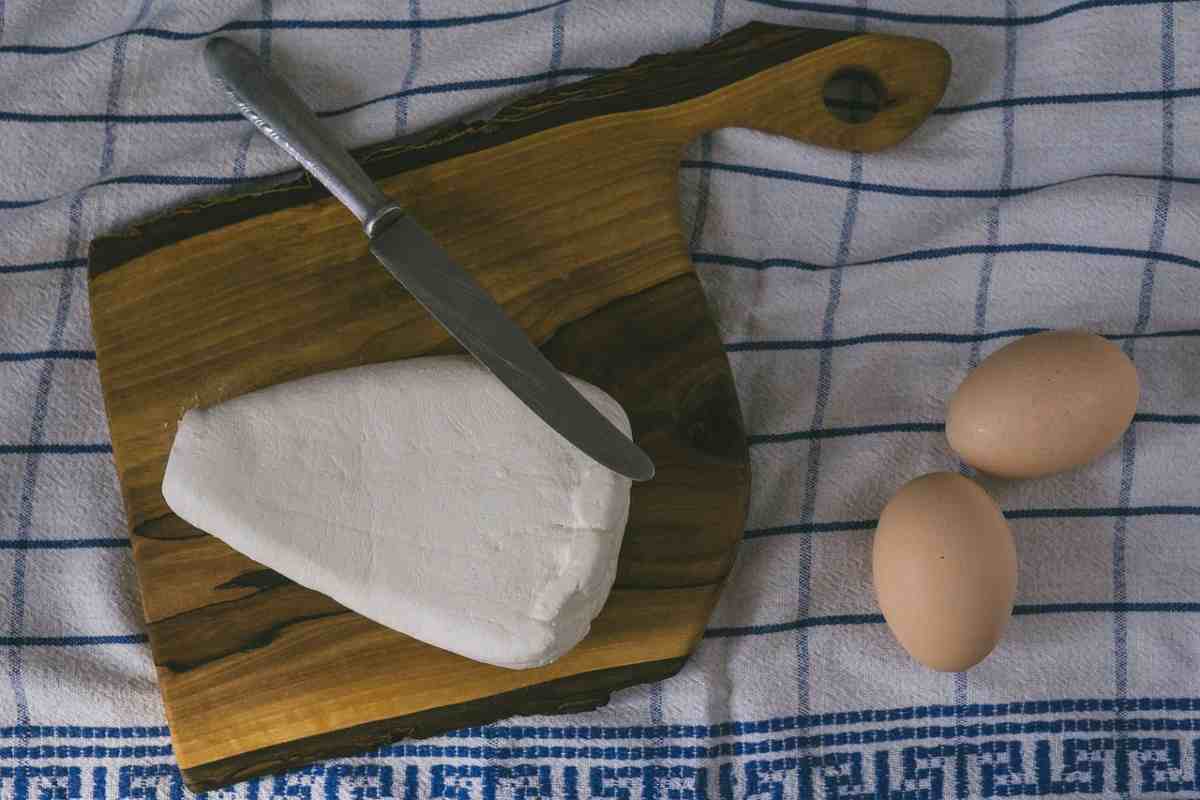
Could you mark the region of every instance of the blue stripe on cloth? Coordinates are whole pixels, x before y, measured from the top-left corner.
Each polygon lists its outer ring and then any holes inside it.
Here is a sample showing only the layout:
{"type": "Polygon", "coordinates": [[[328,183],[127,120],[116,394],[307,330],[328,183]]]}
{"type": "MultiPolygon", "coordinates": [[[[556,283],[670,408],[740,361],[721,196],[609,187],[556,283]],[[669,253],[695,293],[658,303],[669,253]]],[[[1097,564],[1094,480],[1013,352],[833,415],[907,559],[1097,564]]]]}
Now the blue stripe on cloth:
{"type": "MultiPolygon", "coordinates": [[[[409,28],[409,58],[407,67],[401,83],[401,96],[397,98],[394,115],[394,129],[397,137],[407,131],[409,120],[410,95],[404,93],[409,91],[413,87],[420,69],[423,50],[423,40],[422,29],[415,25],[409,28]]],[[[418,21],[421,17],[420,0],[408,0],[408,15],[410,21],[418,21]]]]}
{"type": "Polygon", "coordinates": [[[94,350],[78,350],[58,349],[50,350],[19,352],[0,352],[0,363],[13,362],[26,362],[48,360],[95,360],[96,355],[94,350]]]}
{"type": "Polygon", "coordinates": [[[86,635],[51,637],[25,636],[12,636],[0,637],[0,647],[18,648],[29,647],[76,647],[123,644],[140,644],[145,643],[149,640],[145,634],[86,635]]]}
{"type": "MultiPolygon", "coordinates": [[[[1082,0],[1045,13],[1013,17],[989,15],[967,15],[915,13],[844,6],[820,2],[809,2],[805,0],[746,0],[751,3],[775,8],[825,14],[920,24],[995,27],[1007,27],[1039,24],[1051,21],[1078,12],[1113,7],[1139,6],[1155,4],[1161,0],[1082,0]]],[[[1184,3],[1189,0],[1177,0],[1184,3]]]]}
{"type": "Polygon", "coordinates": [[[102,745],[51,745],[47,744],[12,747],[0,747],[0,759],[42,760],[59,759],[95,759],[132,758],[139,759],[173,756],[173,749],[171,745],[129,745],[110,747],[102,745]]]}
{"type": "MultiPolygon", "coordinates": [[[[410,764],[404,767],[404,793],[403,800],[418,800],[419,796],[420,778],[420,770],[418,765],[410,764]]],[[[568,788],[566,796],[573,799],[578,796],[573,783],[568,788]]],[[[257,800],[257,790],[253,796],[257,800]]]]}
{"type": "Polygon", "coordinates": [[[939,432],[944,430],[944,423],[932,422],[902,422],[895,423],[829,428],[815,427],[807,430],[786,432],[748,435],[745,440],[750,446],[798,441],[808,441],[885,433],[939,432]]]}
{"type": "MultiPolygon", "coordinates": [[[[1065,603],[1019,604],[1013,608],[1013,616],[1088,613],[1103,613],[1108,614],[1118,611],[1125,613],[1200,613],[1200,602],[1063,602],[1065,603]]],[[[817,617],[807,617],[787,622],[709,628],[705,633],[705,638],[719,638],[735,636],[765,635],[793,631],[806,628],[874,624],[884,624],[882,614],[864,613],[856,614],[826,615],[817,617]]]]}
{"type": "Polygon", "coordinates": [[[715,161],[707,157],[697,160],[683,160],[679,168],[718,171],[777,180],[845,189],[856,188],[864,192],[911,197],[958,199],[995,199],[1016,197],[1096,179],[1169,180],[1175,183],[1200,186],[1200,178],[1124,173],[1099,173],[1040,184],[1018,187],[974,189],[943,189],[878,183],[862,181],[855,183],[845,180],[781,169],[715,161]]]}
{"type": "MultiPolygon", "coordinates": [[[[551,26],[551,57],[549,65],[549,72],[556,73],[561,67],[563,58],[565,35],[565,17],[568,6],[562,5],[555,9],[551,26]]],[[[548,81],[547,88],[553,88],[557,83],[557,78],[552,78],[548,81]]]]}
{"type": "MultiPolygon", "coordinates": [[[[905,726],[750,740],[739,739],[710,745],[578,745],[574,746],[554,745],[495,746],[491,745],[447,745],[431,743],[403,743],[384,746],[371,751],[368,756],[378,758],[452,758],[502,760],[582,759],[615,762],[714,758],[735,756],[742,757],[857,745],[936,740],[993,738],[1042,733],[1111,733],[1119,731],[1200,732],[1200,718],[1177,718],[1131,719],[1124,723],[1110,719],[1080,718],[1036,721],[905,726]]],[[[911,791],[896,797],[939,797],[935,794],[911,791]]]]}
{"type": "MultiPolygon", "coordinates": [[[[750,446],[830,438],[839,438],[887,433],[933,433],[945,431],[945,422],[930,422],[903,422],[829,428],[812,428],[806,430],[747,435],[746,440],[750,446]]],[[[1191,425],[1200,424],[1200,415],[1183,414],[1175,415],[1151,413],[1136,413],[1133,418],[1133,423],[1149,423],[1191,425]]]]}
{"type": "MultiPolygon", "coordinates": [[[[804,489],[800,518],[802,524],[810,522],[814,514],[819,486],[819,476],[821,453],[821,430],[832,387],[832,349],[823,349],[820,353],[816,394],[812,415],[810,444],[808,450],[804,489]]],[[[827,301],[822,322],[822,340],[833,339],[837,311],[840,304],[843,267],[848,261],[860,194],[856,189],[850,189],[847,193],[835,259],[835,268],[830,272],[827,301]]],[[[813,555],[811,539],[804,538],[797,556],[797,617],[802,620],[808,617],[811,601],[811,574],[813,555]]],[[[798,628],[796,643],[796,673],[799,713],[808,713],[810,705],[810,680],[808,636],[805,628],[798,628]]],[[[862,154],[854,153],[850,155],[849,170],[851,181],[862,181],[862,154]]]]}
{"type": "MultiPolygon", "coordinates": [[[[37,388],[34,396],[30,427],[30,444],[24,447],[13,445],[12,453],[26,456],[18,505],[16,539],[29,539],[32,526],[34,499],[42,450],[48,445],[43,444],[55,359],[42,360],[37,388]]],[[[26,564],[25,551],[17,550],[13,562],[8,620],[10,638],[17,639],[23,632],[26,608],[26,564]]],[[[60,349],[73,296],[74,276],[72,270],[61,271],[54,321],[49,336],[48,350],[60,349]]],[[[18,647],[10,648],[7,669],[16,708],[17,724],[27,724],[30,720],[28,703],[23,674],[23,655],[18,647]]],[[[84,193],[79,193],[68,209],[67,255],[74,255],[79,251],[84,193]]],[[[7,446],[0,445],[0,454],[5,454],[7,446]]]]}
{"type": "MultiPolygon", "coordinates": [[[[107,769],[94,771],[93,793],[92,794],[93,800],[101,800],[107,797],[108,776],[107,769]]],[[[251,800],[257,800],[256,797],[251,800]]]]}
{"type": "Polygon", "coordinates": [[[329,19],[321,20],[288,18],[265,21],[236,21],[223,26],[221,30],[252,30],[264,26],[276,29],[337,30],[388,30],[417,28],[430,29],[460,27],[506,21],[537,14],[567,4],[572,0],[554,0],[552,2],[512,11],[472,15],[415,19],[329,19]]]}
{"type": "Polygon", "coordinates": [[[1175,414],[1140,413],[1135,415],[1135,421],[1145,423],[1183,424],[1188,425],[1200,424],[1200,415],[1186,414],[1175,414]]]}
{"type": "MultiPolygon", "coordinates": [[[[703,725],[635,726],[572,726],[496,725],[466,728],[446,733],[444,738],[588,740],[647,739],[662,737],[677,739],[718,738],[805,729],[893,722],[947,719],[992,719],[1016,716],[1080,715],[1111,712],[1119,707],[1127,711],[1185,713],[1200,710],[1200,698],[1143,697],[1118,701],[1110,697],[1013,701],[1009,703],[993,703],[957,705],[929,705],[818,713],[810,715],[768,718],[750,721],[730,721],[703,725]]],[[[0,738],[4,738],[4,730],[0,728],[0,738]]]]}
{"type": "Polygon", "coordinates": [[[871,334],[834,339],[752,340],[731,342],[724,345],[727,353],[748,352],[809,350],[881,343],[934,343],[959,344],[1005,338],[1016,338],[1047,330],[1043,327],[1027,327],[980,333],[965,333],[903,332],[871,334]]]}
{"type": "MultiPolygon", "coordinates": [[[[976,255],[991,251],[995,253],[1050,253],[1054,252],[1115,257],[1135,258],[1141,260],[1151,258],[1200,270],[1200,260],[1167,252],[1139,249],[1045,242],[1022,242],[994,245],[980,244],[921,249],[850,264],[846,266],[867,266],[917,261],[936,260],[967,255],[976,255]]],[[[821,271],[835,268],[833,266],[784,258],[753,259],[728,255],[704,252],[691,254],[695,263],[711,263],[756,270],[775,268],[788,268],[812,271],[821,271]]]]}
{"type": "Polygon", "coordinates": [[[84,268],[88,264],[85,258],[66,258],[52,261],[5,265],[0,265],[0,275],[57,270],[68,270],[84,268]]]}
{"type": "Polygon", "coordinates": [[[95,453],[112,453],[112,446],[106,443],[84,444],[44,443],[35,442],[27,444],[0,444],[0,455],[86,454],[95,453]]]}
{"type": "MultiPolygon", "coordinates": [[[[579,759],[621,761],[700,759],[734,756],[742,757],[857,745],[929,740],[971,739],[1044,733],[1111,733],[1117,731],[1200,731],[1200,718],[1131,719],[1124,723],[1115,720],[1082,718],[1066,720],[1045,720],[1020,723],[986,723],[912,726],[777,738],[755,741],[737,740],[710,745],[624,746],[585,746],[535,745],[508,747],[425,744],[401,744],[386,746],[371,752],[374,757],[507,759],[579,759]]],[[[909,791],[895,797],[939,797],[928,792],[909,791]]]]}
{"type": "MultiPolygon", "coordinates": [[[[244,117],[235,113],[193,114],[170,113],[148,114],[84,113],[54,113],[19,111],[0,111],[0,122],[39,124],[49,123],[66,124],[107,123],[136,125],[157,124],[204,124],[243,121],[244,117]]],[[[605,73],[606,68],[574,67],[534,74],[492,79],[450,82],[416,87],[372,98],[339,108],[317,111],[317,116],[324,118],[338,116],[403,96],[449,93],[521,86],[569,77],[589,77],[605,73]]],[[[956,114],[1010,106],[1104,103],[1160,100],[1174,98],[1200,97],[1200,86],[1170,91],[1131,91],[1073,95],[1050,95],[987,101],[966,105],[935,108],[934,114],[956,114]]]]}
{"type": "Polygon", "coordinates": [[[237,176],[231,177],[215,176],[148,174],[137,174],[118,176],[100,181],[90,185],[95,187],[124,184],[180,186],[232,186],[273,177],[279,173],[274,173],[258,176],[237,176]]]}
{"type": "MultiPolygon", "coordinates": [[[[1063,726],[1065,730],[1084,723],[1117,724],[1115,720],[1082,716],[1116,711],[1149,712],[1194,712],[1200,710],[1200,698],[1178,697],[1145,697],[1120,700],[1106,697],[1026,700],[1010,703],[973,703],[964,705],[916,705],[893,708],[827,712],[823,714],[771,717],[760,720],[719,722],[710,724],[665,724],[661,726],[527,726],[523,724],[499,724],[495,726],[462,728],[443,734],[445,739],[599,741],[634,739],[716,739],[828,727],[858,726],[871,723],[976,720],[994,720],[998,718],[1070,715],[1066,720],[1034,720],[1013,723],[987,722],[973,723],[981,732],[1003,724],[1011,726],[1063,726]]],[[[11,726],[0,729],[0,739],[142,740],[167,738],[169,731],[167,727],[11,726]]],[[[1199,725],[1197,718],[1161,717],[1145,721],[1154,726],[1172,723],[1199,725]]],[[[395,747],[419,747],[423,745],[409,744],[395,747]]]]}
{"type": "Polygon", "coordinates": [[[751,529],[747,529],[744,534],[745,539],[761,538],[780,535],[812,533],[840,532],[873,529],[877,524],[877,520],[857,520],[826,522],[812,522],[751,529]]]}
{"type": "Polygon", "coordinates": [[[1072,518],[1130,516],[1200,516],[1200,506],[1186,505],[1148,505],[1143,506],[1090,507],[1078,508],[1054,508],[1005,511],[1004,516],[1009,519],[1072,518]]]}
{"type": "Polygon", "coordinates": [[[132,24],[134,28],[141,28],[146,21],[152,7],[154,0],[141,0],[141,4],[136,14],[132,24]]]}
{"type": "MultiPolygon", "coordinates": [[[[968,685],[965,672],[959,672],[954,674],[954,699],[956,707],[961,708],[966,705],[968,698],[968,685]]],[[[965,784],[958,793],[958,797],[966,797],[965,784]]]]}
{"type": "MultiPolygon", "coordinates": [[[[251,182],[252,178],[200,176],[142,175],[132,175],[94,182],[82,188],[87,189],[109,185],[128,184],[179,186],[228,186],[251,182]]],[[[41,198],[0,200],[0,209],[22,209],[40,205],[62,199],[62,195],[41,198]]]]}
{"type": "MultiPolygon", "coordinates": [[[[1062,518],[1097,518],[1127,516],[1200,516],[1200,506],[1184,505],[1148,505],[1144,506],[1133,506],[1057,508],[1044,508],[1005,510],[1003,515],[1010,520],[1062,518]]],[[[844,532],[871,530],[879,523],[877,519],[800,523],[748,529],[744,533],[744,539],[765,538],[782,535],[844,532]]]]}
{"type": "Polygon", "coordinates": [[[0,727],[0,739],[21,738],[25,739],[44,738],[106,739],[129,739],[164,738],[169,736],[170,732],[168,726],[116,726],[60,725],[33,725],[0,727]]]}
{"type": "Polygon", "coordinates": [[[719,638],[731,636],[761,635],[803,630],[816,627],[845,626],[880,623],[884,622],[881,614],[842,614],[838,615],[808,616],[788,622],[759,624],[742,626],[714,627],[707,629],[704,638],[719,638]]]}
{"type": "Polygon", "coordinates": [[[128,538],[102,537],[91,538],[57,539],[0,539],[0,550],[56,550],[79,549],[129,548],[132,544],[128,538]]]}
{"type": "MultiPolygon", "coordinates": [[[[1200,178],[1182,178],[1176,175],[1137,175],[1130,173],[1100,173],[1033,186],[1015,187],[1003,192],[997,188],[982,190],[941,190],[916,186],[898,186],[861,181],[855,186],[849,181],[781,170],[712,161],[705,158],[681,162],[680,167],[690,169],[712,170],[758,176],[762,178],[786,180],[836,188],[856,188],[860,191],[889,194],[907,197],[993,199],[1003,197],[1014,197],[1095,179],[1116,178],[1134,180],[1172,181],[1176,184],[1200,186],[1200,178]]],[[[243,173],[232,176],[216,175],[173,175],[153,174],[121,175],[94,183],[88,186],[109,186],[127,184],[142,186],[235,186],[273,177],[278,173],[247,176],[243,173]]],[[[24,200],[0,200],[0,209],[21,209],[55,200],[58,196],[24,200]]],[[[397,107],[407,108],[409,95],[397,98],[397,107]]],[[[701,189],[708,184],[707,176],[702,174],[701,189]]],[[[407,81],[401,84],[403,92],[411,87],[407,81]]],[[[403,115],[407,126],[407,113],[403,115]]],[[[697,196],[697,208],[701,198],[697,196]]]]}
{"type": "MultiPolygon", "coordinates": [[[[247,129],[240,142],[234,159],[233,176],[236,180],[245,177],[249,151],[258,130],[253,126],[248,124],[247,129]]],[[[271,43],[270,36],[271,28],[265,26],[260,29],[258,46],[259,50],[259,57],[265,64],[269,65],[271,60],[271,43]]],[[[260,17],[265,21],[270,19],[272,15],[272,0],[260,0],[260,17]]]]}
{"type": "MultiPolygon", "coordinates": [[[[992,279],[996,256],[995,247],[1000,242],[1002,205],[1008,200],[1002,194],[1011,190],[1015,159],[1015,108],[1006,105],[1001,116],[1001,129],[1003,144],[999,186],[1000,195],[989,208],[986,217],[986,233],[988,250],[984,252],[979,268],[974,307],[974,334],[978,336],[986,331],[992,279]]],[[[1018,27],[1010,25],[1005,28],[1005,55],[1002,96],[1006,101],[1015,95],[1018,27]]],[[[966,366],[968,371],[974,369],[980,362],[982,341],[977,338],[970,342],[966,366]]],[[[962,704],[966,702],[967,683],[965,673],[958,670],[954,679],[956,703],[962,704]]],[[[1011,20],[1017,17],[1016,0],[1005,0],[1005,19],[1011,20]]],[[[956,785],[956,798],[966,798],[966,785],[956,785]]],[[[965,763],[960,763],[957,774],[962,781],[966,776],[965,763]]],[[[959,460],[959,471],[965,474],[969,472],[968,464],[959,460]]],[[[959,752],[959,760],[965,759],[965,753],[959,752]]]]}
{"type": "MultiPolygon", "coordinates": [[[[1015,113],[1013,107],[1009,106],[1003,110],[1001,122],[1003,144],[1001,172],[999,182],[1000,196],[988,210],[986,224],[987,245],[979,269],[974,311],[974,333],[977,337],[986,330],[987,316],[992,275],[1000,237],[1001,205],[1006,198],[1002,194],[1011,190],[1015,159],[1015,113]]],[[[1007,100],[1014,94],[1017,53],[1017,27],[1009,26],[1005,32],[1005,61],[1002,96],[1007,100]]],[[[970,344],[967,368],[972,369],[979,364],[982,342],[976,338],[970,344]]],[[[1016,18],[1016,8],[1014,0],[1005,0],[1006,19],[1016,18]]]]}
{"type": "MultiPolygon", "coordinates": [[[[749,756],[853,745],[952,739],[957,738],[973,739],[1055,733],[1086,734],[1124,732],[1200,732],[1200,718],[1155,717],[1120,720],[1082,717],[1064,719],[1017,722],[982,722],[939,725],[935,724],[903,725],[893,727],[751,740],[738,739],[709,745],[542,745],[470,745],[405,742],[374,748],[363,755],[369,758],[459,758],[479,760],[548,759],[631,761],[671,759],[708,759],[733,756],[749,756]]],[[[174,754],[171,745],[126,745],[122,746],[45,744],[0,748],[0,758],[21,758],[35,761],[70,758],[93,758],[98,759],[167,757],[174,754]]]]}
{"type": "Polygon", "coordinates": [[[1200,87],[1189,87],[1180,89],[1135,91],[1124,91],[1016,97],[951,106],[940,106],[932,112],[936,115],[947,115],[974,112],[996,108],[1065,105],[1086,105],[1125,102],[1143,102],[1200,97],[1200,87]]]}
{"type": "Polygon", "coordinates": [[[554,2],[515,11],[484,14],[411,20],[379,19],[279,19],[237,20],[209,30],[190,32],[154,27],[138,27],[86,42],[72,45],[47,45],[27,44],[0,46],[0,54],[7,53],[34,55],[65,54],[88,49],[116,39],[131,37],[142,37],[172,41],[191,41],[204,38],[222,32],[250,30],[295,29],[320,30],[391,30],[417,28],[447,28],[501,22],[539,13],[567,3],[571,0],[554,0],[554,2]]]}
{"type": "MultiPolygon", "coordinates": [[[[675,739],[703,739],[817,728],[892,722],[946,719],[994,719],[1014,716],[1077,715],[1110,712],[1120,707],[1127,711],[1150,712],[1194,712],[1200,709],[1200,698],[1136,698],[1120,701],[1108,697],[1017,701],[1012,703],[951,705],[931,705],[833,712],[745,721],[729,721],[704,725],[624,726],[572,726],[496,725],[466,728],[446,733],[445,738],[494,739],[606,740],[670,738],[675,739]]],[[[5,732],[0,728],[0,739],[5,732]]]]}
{"type": "MultiPolygon", "coordinates": [[[[87,185],[83,189],[125,184],[174,186],[233,186],[251,183],[267,178],[278,177],[278,172],[267,175],[255,176],[235,175],[231,177],[217,176],[139,174],[114,177],[97,181],[87,185]]],[[[21,209],[35,206],[61,199],[63,195],[40,198],[19,200],[0,200],[0,209],[21,209]]],[[[242,161],[240,168],[235,161],[235,172],[245,169],[245,153],[239,155],[242,161]]],[[[256,135],[256,131],[252,130],[247,133],[256,135]]]]}
{"type": "MultiPolygon", "coordinates": [[[[1035,326],[979,333],[898,332],[873,334],[838,339],[752,340],[731,342],[724,345],[727,353],[747,352],[803,350],[885,343],[934,343],[957,344],[1006,338],[1016,338],[1053,329],[1035,326]]],[[[1180,338],[1194,338],[1200,336],[1200,329],[1181,329],[1152,332],[1113,334],[1099,333],[1102,337],[1115,341],[1131,339],[1180,338]]]]}
{"type": "MultiPolygon", "coordinates": [[[[696,213],[689,241],[689,250],[693,255],[698,252],[703,239],[703,233],[707,219],[711,189],[711,170],[702,168],[696,192],[696,213]]],[[[710,160],[713,146],[713,132],[707,132],[701,136],[701,161],[692,163],[702,163],[710,160]]]]}
{"type": "MultiPolygon", "coordinates": [[[[1025,700],[1003,703],[972,703],[962,706],[945,704],[853,710],[705,724],[635,725],[563,725],[559,726],[508,724],[464,727],[442,734],[446,739],[601,741],[632,739],[710,739],[819,728],[930,720],[989,720],[1006,718],[1070,715],[1073,719],[1062,722],[1085,721],[1082,716],[1116,711],[1186,713],[1200,711],[1200,697],[1147,697],[1119,699],[1104,697],[1025,700]]],[[[164,726],[126,726],[55,725],[51,726],[0,726],[0,739],[29,739],[50,738],[88,740],[139,740],[169,737],[169,729],[164,726]]],[[[1096,722],[1113,723],[1112,719],[1097,719],[1096,722]]],[[[1056,720],[1040,720],[1045,724],[1054,724],[1056,720]]],[[[1166,716],[1163,721],[1180,719],[1166,716]]]]}
{"type": "MultiPolygon", "coordinates": [[[[104,133],[104,141],[100,164],[98,171],[100,179],[107,177],[111,171],[115,155],[115,144],[116,128],[114,116],[119,108],[127,45],[127,39],[121,39],[116,42],[113,53],[109,86],[106,104],[106,115],[111,118],[105,122],[104,133]]],[[[146,4],[144,0],[141,14],[145,12],[146,4]]]]}
{"type": "Polygon", "coordinates": [[[275,26],[271,25],[273,14],[273,0],[260,0],[260,16],[265,25],[261,28],[259,37],[260,55],[265,62],[270,63],[271,59],[271,30],[275,26]]]}
{"type": "MultiPolygon", "coordinates": [[[[391,101],[403,96],[431,95],[492,89],[518,87],[544,82],[552,78],[589,77],[608,71],[603,69],[576,67],[557,70],[502,78],[456,81],[425,85],[383,95],[342,107],[315,112],[318,117],[327,118],[347,114],[379,103],[391,101]]],[[[56,114],[17,111],[0,111],[0,122],[39,123],[92,123],[140,125],[155,124],[204,124],[245,121],[239,113],[182,114],[178,113],[144,114],[92,113],[56,114]]]]}
{"type": "MultiPolygon", "coordinates": [[[[1112,548],[1112,587],[1114,604],[1113,627],[1114,674],[1115,694],[1119,699],[1128,695],[1131,652],[1128,643],[1128,610],[1124,607],[1128,594],[1128,576],[1126,567],[1128,516],[1122,513],[1115,521],[1112,548]]],[[[1161,83],[1163,87],[1161,145],[1161,173],[1167,177],[1173,174],[1174,154],[1172,90],[1175,82],[1174,28],[1173,7],[1168,3],[1161,6],[1161,83]]],[[[1125,509],[1131,505],[1137,453],[1136,427],[1131,426],[1123,437],[1121,478],[1118,501],[1120,508],[1125,509]]],[[[1150,251],[1155,252],[1162,248],[1169,216],[1172,185],[1170,181],[1161,181],[1157,194],[1150,235],[1150,251]]],[[[1157,260],[1154,256],[1149,256],[1144,266],[1139,294],[1135,332],[1142,332],[1147,328],[1151,317],[1157,260]]],[[[1131,359],[1135,356],[1136,340],[1127,340],[1122,347],[1131,359]]],[[[1118,720],[1124,715],[1118,711],[1118,720]]]]}
{"type": "MultiPolygon", "coordinates": [[[[848,188],[833,269],[830,274],[827,301],[822,322],[821,339],[828,340],[834,338],[836,315],[841,301],[843,270],[849,259],[861,192],[855,188],[848,188]]],[[[814,438],[809,444],[804,494],[801,509],[801,523],[810,523],[814,515],[818,495],[822,443],[820,438],[814,438]]],[[[823,348],[819,357],[817,393],[814,403],[811,426],[815,431],[823,428],[825,414],[832,391],[833,371],[833,350],[823,348]]],[[[811,539],[805,538],[797,558],[797,619],[807,619],[811,609],[813,550],[811,539]]],[[[796,634],[798,711],[802,714],[808,713],[811,703],[810,651],[807,629],[799,629],[796,634]]],[[[849,182],[862,183],[862,153],[853,152],[849,161],[849,182]]],[[[865,31],[865,17],[855,19],[854,30],[859,33],[865,31]]],[[[856,10],[867,10],[867,0],[856,0],[856,10]]]]}

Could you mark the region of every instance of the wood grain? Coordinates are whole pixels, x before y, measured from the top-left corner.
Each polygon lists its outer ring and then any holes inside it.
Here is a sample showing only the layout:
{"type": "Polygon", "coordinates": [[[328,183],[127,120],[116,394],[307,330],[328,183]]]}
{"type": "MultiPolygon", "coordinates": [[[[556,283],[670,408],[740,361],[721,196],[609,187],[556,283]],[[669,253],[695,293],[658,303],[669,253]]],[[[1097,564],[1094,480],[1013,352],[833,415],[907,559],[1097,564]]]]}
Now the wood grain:
{"type": "Polygon", "coordinates": [[[197,790],[355,748],[518,714],[596,707],[613,689],[674,674],[697,643],[733,560],[743,528],[750,479],[745,440],[727,360],[681,237],[677,197],[678,160],[684,146],[705,130],[737,124],[842,149],[875,150],[898,142],[924,120],[943,92],[950,62],[936,44],[897,37],[780,28],[755,23],[693,53],[649,57],[621,70],[524,99],[491,120],[439,130],[420,142],[392,143],[358,154],[372,173],[478,279],[558,367],[607,389],[629,412],[636,438],[657,464],[655,480],[635,485],[616,587],[587,639],[557,663],[517,672],[478,664],[380,627],[256,564],[170,514],[159,490],[167,456],[181,414],[263,387],[332,369],[457,350],[453,341],[370,256],[352,215],[307,180],[187,207],[92,245],[90,287],[97,355],[150,638],[177,757],[189,786],[197,790]],[[869,70],[886,90],[878,114],[867,124],[844,123],[823,107],[822,86],[831,76],[850,68],[869,70]]]}

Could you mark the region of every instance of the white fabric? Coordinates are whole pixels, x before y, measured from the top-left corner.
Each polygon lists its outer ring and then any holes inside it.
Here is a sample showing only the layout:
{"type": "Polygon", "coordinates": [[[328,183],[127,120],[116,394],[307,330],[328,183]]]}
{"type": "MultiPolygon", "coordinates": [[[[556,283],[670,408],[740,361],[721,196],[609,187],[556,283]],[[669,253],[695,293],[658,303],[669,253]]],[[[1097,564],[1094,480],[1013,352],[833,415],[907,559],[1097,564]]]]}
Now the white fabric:
{"type": "Polygon", "coordinates": [[[940,41],[952,54],[955,69],[941,109],[914,137],[889,152],[859,157],[736,129],[717,132],[690,148],[680,178],[686,233],[729,351],[752,444],[754,482],[748,535],[707,637],[681,675],[660,685],[621,692],[599,713],[505,723],[239,786],[236,796],[825,797],[923,791],[923,798],[1015,794],[1195,796],[1200,695],[1200,498],[1196,477],[1200,261],[1200,7],[1195,2],[932,0],[707,0],[531,2],[130,2],[0,2],[0,579],[1,723],[0,778],[0,797],[169,797],[178,785],[139,614],[121,507],[91,348],[83,258],[90,238],[248,177],[289,169],[289,159],[236,119],[202,74],[203,34],[231,24],[230,35],[265,52],[321,110],[354,109],[326,118],[347,144],[360,145],[495,109],[504,100],[653,52],[692,46],[753,19],[809,26],[907,33],[940,41]],[[1144,382],[1138,420],[1122,446],[1081,471],[1038,482],[986,484],[1012,518],[1020,565],[1018,614],[994,656],[964,676],[932,674],[907,659],[878,620],[869,580],[870,524],[893,489],[923,471],[958,467],[939,430],[945,398],[973,362],[1028,328],[1074,326],[1121,337],[1144,382]]]}

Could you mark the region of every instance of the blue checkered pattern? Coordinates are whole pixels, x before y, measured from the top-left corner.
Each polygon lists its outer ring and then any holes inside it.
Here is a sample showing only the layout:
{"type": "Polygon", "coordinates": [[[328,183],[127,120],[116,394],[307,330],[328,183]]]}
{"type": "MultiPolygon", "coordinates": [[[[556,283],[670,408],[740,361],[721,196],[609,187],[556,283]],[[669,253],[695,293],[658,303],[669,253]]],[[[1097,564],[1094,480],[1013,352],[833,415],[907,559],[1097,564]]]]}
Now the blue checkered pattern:
{"type": "Polygon", "coordinates": [[[1015,795],[1200,797],[1200,487],[1194,473],[1200,435],[1200,9],[1194,1],[906,0],[556,0],[409,0],[392,4],[272,0],[200,3],[0,0],[0,698],[0,799],[184,798],[148,657],[90,338],[84,260],[90,238],[171,206],[289,168],[288,159],[251,131],[201,76],[202,40],[218,29],[250,45],[296,81],[346,143],[364,145],[488,111],[525,92],[579,79],[647,54],[694,46],[751,20],[909,34],[939,40],[955,57],[951,87],[933,118],[903,146],[870,156],[830,152],[740,129],[708,133],[684,154],[680,179],[685,235],[721,326],[750,434],[755,491],[738,563],[700,649],[676,679],[619,693],[607,709],[586,716],[515,720],[249,782],[219,794],[232,798],[794,798],[959,798],[1015,795]],[[969,367],[1018,335],[1075,325],[1108,335],[1136,360],[1144,385],[1137,418],[1120,446],[1083,470],[1033,483],[988,482],[1017,536],[1021,569],[1016,615],[998,651],[966,675],[939,675],[914,666],[888,635],[870,591],[869,537],[882,504],[901,483],[928,470],[960,468],[942,437],[943,401],[969,367]]]}

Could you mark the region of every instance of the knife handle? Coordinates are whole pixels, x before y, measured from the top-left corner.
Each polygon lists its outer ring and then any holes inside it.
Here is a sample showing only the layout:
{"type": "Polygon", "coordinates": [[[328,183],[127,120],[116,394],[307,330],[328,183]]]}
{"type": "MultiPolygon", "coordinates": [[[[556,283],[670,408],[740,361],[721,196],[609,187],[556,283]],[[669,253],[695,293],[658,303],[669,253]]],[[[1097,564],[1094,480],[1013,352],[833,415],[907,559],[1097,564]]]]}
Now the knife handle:
{"type": "Polygon", "coordinates": [[[253,52],[225,37],[213,37],[206,46],[204,56],[209,73],[219,82],[239,111],[262,133],[287,152],[321,183],[360,220],[368,236],[372,235],[382,220],[404,212],[399,205],[392,202],[318,119],[305,102],[285,80],[271,72],[253,52]]]}

